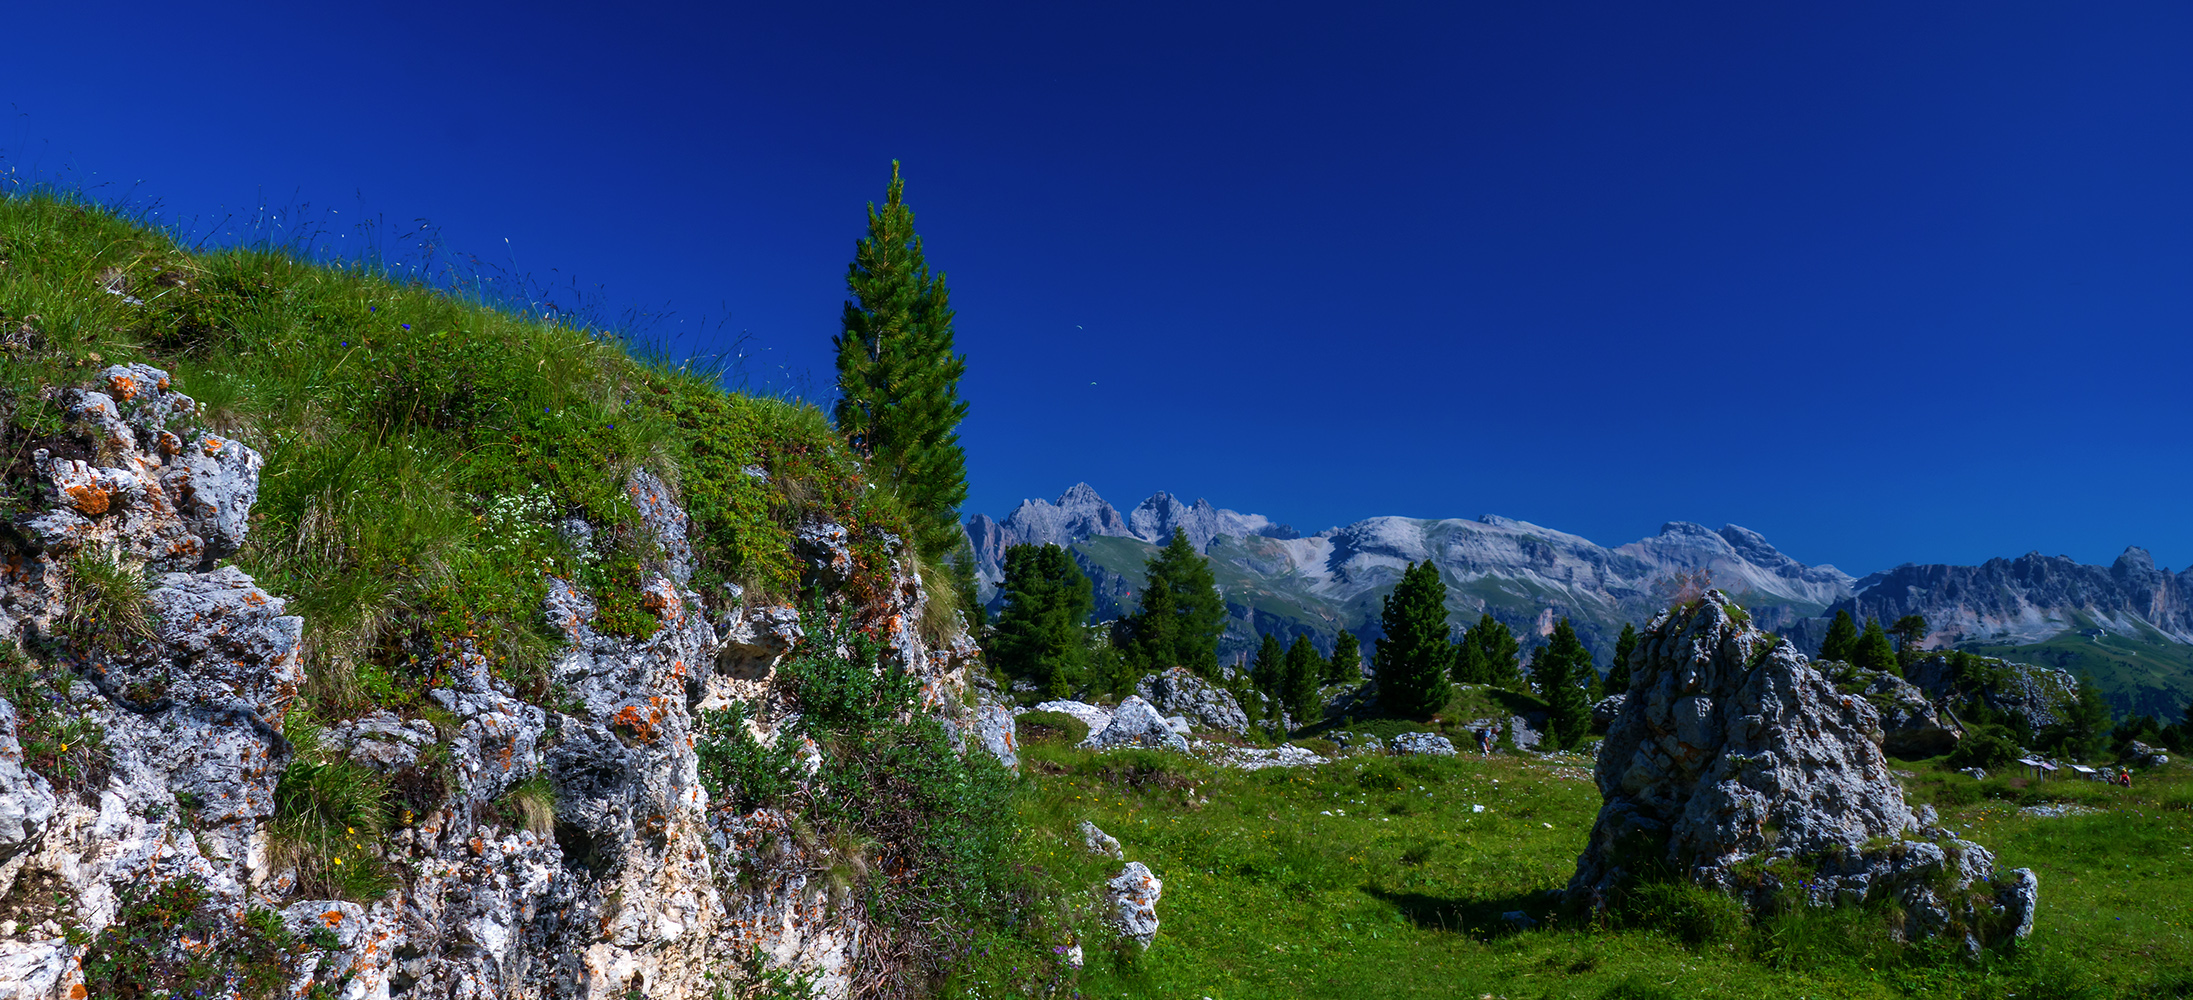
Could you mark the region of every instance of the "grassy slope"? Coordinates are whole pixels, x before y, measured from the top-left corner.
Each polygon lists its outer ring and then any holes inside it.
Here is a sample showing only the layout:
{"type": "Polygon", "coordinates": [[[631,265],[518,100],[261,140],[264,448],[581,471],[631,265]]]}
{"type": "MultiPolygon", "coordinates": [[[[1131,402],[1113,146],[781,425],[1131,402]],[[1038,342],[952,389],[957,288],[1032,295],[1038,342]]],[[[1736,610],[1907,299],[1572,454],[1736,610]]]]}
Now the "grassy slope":
{"type": "MultiPolygon", "coordinates": [[[[1310,770],[1228,771],[1040,746],[1028,749],[1030,853],[1062,894],[1094,885],[1117,870],[1117,863],[1087,856],[1072,828],[1085,817],[1111,833],[1164,880],[1159,941],[1142,957],[1093,948],[1079,987],[1089,997],[1670,997],[2139,996],[2193,981],[2193,847],[2193,776],[2181,768],[2129,791],[2052,782],[2044,791],[1999,779],[1983,783],[1916,764],[1915,797],[1938,800],[1946,823],[1994,851],[2004,867],[2035,867],[2044,893],[2035,939],[2021,954],[1978,965],[1936,951],[1904,957],[1879,949],[1879,918],[1833,915],[1690,945],[1664,929],[1564,926],[1543,893],[1566,883],[1600,802],[1582,766],[1506,756],[1442,760],[1348,759],[1310,770]],[[2084,818],[2034,819],[2018,815],[2016,803],[2058,797],[2090,802],[2109,812],[2084,818]],[[1514,909],[1548,920],[1546,926],[1518,933],[1500,919],[1514,909]]],[[[1104,941],[1091,912],[1077,923],[1085,941],[1104,941]]]]}
{"type": "Polygon", "coordinates": [[[2098,635],[2085,634],[2096,630],[2092,622],[2082,617],[2063,633],[2040,643],[2021,645],[1973,645],[1962,647],[1978,654],[2065,669],[2091,678],[2102,688],[2117,714],[2156,714],[2165,724],[2178,720],[2193,697],[2193,646],[2177,643],[2152,628],[2137,637],[2105,632],[2098,635]]]}

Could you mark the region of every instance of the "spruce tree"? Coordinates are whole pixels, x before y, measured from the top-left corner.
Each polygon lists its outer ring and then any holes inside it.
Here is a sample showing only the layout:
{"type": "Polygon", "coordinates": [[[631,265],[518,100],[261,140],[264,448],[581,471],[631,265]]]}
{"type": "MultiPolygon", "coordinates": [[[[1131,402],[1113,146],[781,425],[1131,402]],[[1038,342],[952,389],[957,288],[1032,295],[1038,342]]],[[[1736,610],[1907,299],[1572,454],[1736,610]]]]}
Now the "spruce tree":
{"type": "Polygon", "coordinates": [[[1549,707],[1549,735],[1557,748],[1572,747],[1589,734],[1590,708],[1584,692],[1585,674],[1596,674],[1589,651],[1583,645],[1565,616],[1557,622],[1548,643],[1534,655],[1531,681],[1549,707]]]}
{"type": "Polygon", "coordinates": [[[1478,623],[1465,632],[1464,642],[1475,646],[1473,669],[1478,672],[1474,683],[1482,683],[1518,691],[1524,682],[1520,670],[1520,644],[1507,626],[1487,613],[1482,615],[1478,623]]]}
{"type": "Polygon", "coordinates": [[[1443,709],[1450,692],[1448,675],[1454,648],[1448,637],[1446,588],[1435,565],[1429,560],[1408,567],[1395,591],[1384,599],[1381,615],[1382,637],[1376,641],[1375,651],[1381,708],[1387,715],[1401,717],[1426,717],[1443,709]]]}
{"type": "Polygon", "coordinates": [[[992,661],[1008,676],[1033,682],[1051,698],[1064,697],[1086,678],[1091,654],[1084,627],[1094,608],[1092,584],[1066,551],[1055,545],[1015,545],[1006,551],[1001,610],[988,645],[992,661]]]}
{"type": "Polygon", "coordinates": [[[1306,725],[1321,714],[1320,684],[1324,661],[1306,636],[1298,635],[1286,654],[1284,676],[1281,693],[1288,709],[1300,725],[1306,725]]]}
{"type": "Polygon", "coordinates": [[[1849,662],[1851,658],[1859,637],[1857,626],[1848,610],[1838,609],[1820,648],[1818,659],[1849,662]]]}
{"type": "Polygon", "coordinates": [[[1217,644],[1224,627],[1225,607],[1206,559],[1193,549],[1183,530],[1177,529],[1168,544],[1146,562],[1146,584],[1140,596],[1140,610],[1130,619],[1131,659],[1143,671],[1160,671],[1179,664],[1207,678],[1217,675],[1217,644]]]}
{"type": "Polygon", "coordinates": [[[838,430],[869,465],[871,474],[899,497],[913,519],[916,548],[927,558],[942,559],[960,542],[959,509],[966,496],[965,457],[955,432],[968,407],[956,394],[966,363],[953,349],[953,315],[943,273],[931,274],[913,226],[914,217],[903,201],[903,183],[895,160],[883,207],[868,206],[868,236],[859,242],[847,273],[848,299],[841,315],[842,333],[835,338],[838,398],[833,411],[838,430]]]}
{"type": "Polygon", "coordinates": [[[1625,624],[1615,643],[1613,660],[1605,677],[1604,690],[1609,695],[1626,693],[1630,686],[1629,658],[1640,640],[1633,623],[1625,624]]]}
{"type": "Polygon", "coordinates": [[[1849,659],[1852,664],[1862,669],[1893,672],[1897,670],[1897,658],[1893,647],[1877,618],[1869,617],[1864,631],[1852,649],[1849,659]]]}
{"type": "Polygon", "coordinates": [[[2092,678],[2082,673],[2079,677],[2077,696],[2060,724],[2064,749],[2078,760],[2087,760],[2098,754],[2105,744],[2112,722],[2112,710],[2092,678]]]}
{"type": "Polygon", "coordinates": [[[1323,682],[1330,684],[1336,683],[1351,684],[1360,680],[1360,647],[1358,638],[1349,631],[1341,630],[1336,637],[1332,655],[1325,663],[1323,682]]]}
{"type": "Polygon", "coordinates": [[[1256,689],[1276,699],[1281,693],[1286,671],[1286,649],[1275,635],[1266,633],[1263,637],[1251,671],[1251,680],[1256,689]]]}

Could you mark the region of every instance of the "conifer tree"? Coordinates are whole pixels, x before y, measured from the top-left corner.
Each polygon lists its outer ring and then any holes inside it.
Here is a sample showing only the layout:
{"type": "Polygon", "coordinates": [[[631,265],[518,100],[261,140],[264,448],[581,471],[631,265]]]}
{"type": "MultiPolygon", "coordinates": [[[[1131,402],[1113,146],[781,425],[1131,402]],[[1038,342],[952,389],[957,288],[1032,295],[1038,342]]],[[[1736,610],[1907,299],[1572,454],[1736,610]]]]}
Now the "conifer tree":
{"type": "Polygon", "coordinates": [[[1463,644],[1475,646],[1470,670],[1475,671],[1472,683],[1482,683],[1518,691],[1523,683],[1520,666],[1518,641],[1506,625],[1487,613],[1482,615],[1479,622],[1464,633],[1463,644]]]}
{"type": "Polygon", "coordinates": [[[1929,627],[1924,614],[1902,615],[1889,630],[1897,642],[1897,658],[1900,667],[1907,668],[1918,659],[1929,627]]]}
{"type": "Polygon", "coordinates": [[[968,407],[956,394],[966,363],[953,349],[953,315],[943,273],[931,274],[913,226],[914,217],[903,201],[903,183],[895,160],[883,207],[868,206],[868,236],[859,242],[847,273],[848,300],[841,316],[842,333],[835,338],[838,398],[833,411],[837,427],[879,482],[896,493],[913,518],[916,549],[929,559],[941,559],[959,544],[959,508],[966,496],[965,457],[955,432],[968,407]]]}
{"type": "Polygon", "coordinates": [[[1324,661],[1306,636],[1298,635],[1286,654],[1284,679],[1281,692],[1288,710],[1299,724],[1306,724],[1320,715],[1322,708],[1319,688],[1324,661]]]}
{"type": "Polygon", "coordinates": [[[1435,565],[1428,560],[1408,567],[1395,591],[1384,599],[1381,615],[1382,637],[1374,644],[1381,709],[1391,716],[1424,717],[1440,711],[1450,694],[1448,673],[1455,650],[1448,636],[1445,586],[1435,565]]]}
{"type": "Polygon", "coordinates": [[[1556,747],[1573,747],[1589,733],[1590,707],[1584,692],[1585,674],[1596,672],[1589,652],[1580,641],[1568,619],[1564,617],[1557,622],[1548,643],[1534,655],[1531,682],[1549,706],[1549,735],[1556,747]]]}
{"type": "Polygon", "coordinates": [[[1603,689],[1607,695],[1626,693],[1630,686],[1629,658],[1640,640],[1633,623],[1625,624],[1615,643],[1613,660],[1605,677],[1603,689]]]}
{"type": "Polygon", "coordinates": [[[1849,661],[1861,669],[1896,672],[1898,663],[1894,649],[1877,618],[1869,617],[1864,631],[1851,651],[1849,661]]]}
{"type": "Polygon", "coordinates": [[[1855,622],[1848,610],[1838,609],[1820,648],[1818,659],[1849,662],[1860,636],[1855,622]]]}
{"type": "Polygon", "coordinates": [[[1323,679],[1325,683],[1354,683],[1360,680],[1360,647],[1358,638],[1350,631],[1341,630],[1336,637],[1332,656],[1326,661],[1323,679]]]}
{"type": "Polygon", "coordinates": [[[1094,609],[1092,584],[1066,551],[1053,543],[1041,546],[1017,545],[1007,549],[1004,565],[1003,604],[989,643],[989,655],[1007,676],[1031,681],[1052,698],[1064,697],[1085,678],[1091,656],[1084,626],[1094,609]]]}
{"type": "Polygon", "coordinates": [[[1286,673],[1286,649],[1275,635],[1266,633],[1263,637],[1251,671],[1251,680],[1258,691],[1275,698],[1280,696],[1286,673]]]}
{"type": "Polygon", "coordinates": [[[2112,710],[2091,677],[2082,673],[2078,679],[2077,699],[2070,705],[2064,719],[2058,726],[2062,731],[2062,742],[2065,750],[2077,759],[2086,760],[2097,754],[2105,744],[2112,720],[2112,710]]]}
{"type": "Polygon", "coordinates": [[[1168,544],[1146,562],[1146,584],[1140,596],[1140,610],[1130,619],[1131,659],[1144,672],[1163,670],[1179,664],[1206,678],[1217,675],[1217,644],[1224,627],[1225,609],[1206,559],[1193,549],[1183,530],[1177,529],[1168,544]]]}

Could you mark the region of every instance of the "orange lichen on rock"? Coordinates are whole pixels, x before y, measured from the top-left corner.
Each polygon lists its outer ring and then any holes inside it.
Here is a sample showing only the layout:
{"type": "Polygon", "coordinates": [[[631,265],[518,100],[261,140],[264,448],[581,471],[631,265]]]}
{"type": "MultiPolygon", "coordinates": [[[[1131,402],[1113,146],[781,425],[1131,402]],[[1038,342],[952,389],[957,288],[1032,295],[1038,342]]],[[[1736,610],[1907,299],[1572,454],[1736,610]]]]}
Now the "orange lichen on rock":
{"type": "Polygon", "coordinates": [[[111,504],[111,494],[107,491],[88,484],[73,484],[63,488],[71,502],[84,514],[94,516],[105,513],[111,504]]]}
{"type": "Polygon", "coordinates": [[[114,395],[125,401],[134,399],[138,391],[138,386],[135,380],[126,375],[116,374],[109,377],[109,383],[114,395]]]}

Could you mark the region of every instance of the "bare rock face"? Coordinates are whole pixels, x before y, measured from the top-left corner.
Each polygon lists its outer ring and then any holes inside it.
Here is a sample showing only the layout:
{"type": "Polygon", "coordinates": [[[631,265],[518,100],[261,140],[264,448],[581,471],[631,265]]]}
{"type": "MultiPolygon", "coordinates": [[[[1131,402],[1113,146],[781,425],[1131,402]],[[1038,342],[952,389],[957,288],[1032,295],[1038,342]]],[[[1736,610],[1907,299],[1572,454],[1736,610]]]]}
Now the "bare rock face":
{"type": "Polygon", "coordinates": [[[4,862],[33,844],[53,817],[56,804],[51,785],[45,778],[22,767],[22,749],[15,735],[17,718],[14,706],[0,699],[0,862],[4,862]]]}
{"type": "Polygon", "coordinates": [[[1944,717],[1922,689],[1900,677],[1886,672],[1866,672],[1862,696],[1874,703],[1881,713],[1884,753],[1905,760],[1920,760],[1949,753],[1963,735],[1962,730],[1944,717]]]}
{"type": "Polygon", "coordinates": [[[1596,777],[1604,802],[1568,890],[1572,901],[1600,907],[1634,879],[1669,874],[1762,903],[1788,884],[1802,884],[1817,906],[1865,898],[1893,898],[1904,907],[1911,936],[1962,933],[1973,947],[2030,924],[2032,873],[2014,873],[1996,885],[1992,856],[1981,846],[1953,839],[1908,808],[1882,754],[1880,713],[1863,696],[1842,694],[1787,642],[1762,633],[1718,590],[1693,605],[1663,613],[1652,622],[1631,658],[1632,686],[1600,752],[1596,777]]]}
{"type": "Polygon", "coordinates": [[[1232,693],[1197,676],[1187,668],[1178,666],[1144,677],[1137,683],[1136,694],[1162,713],[1183,716],[1191,722],[1236,733],[1246,733],[1250,722],[1232,693]]]}

